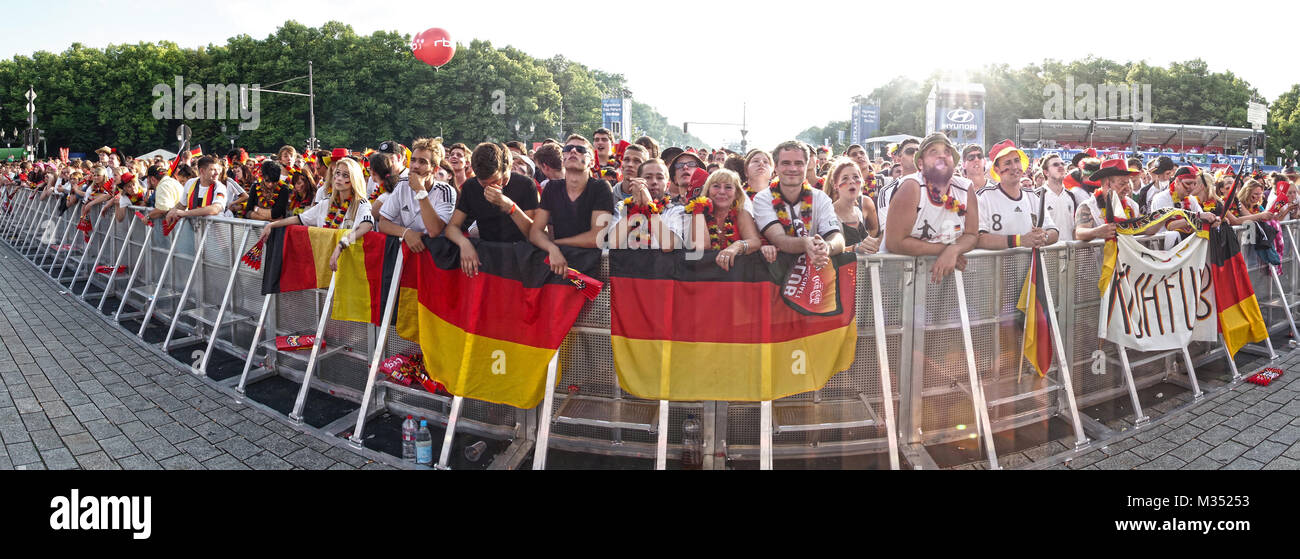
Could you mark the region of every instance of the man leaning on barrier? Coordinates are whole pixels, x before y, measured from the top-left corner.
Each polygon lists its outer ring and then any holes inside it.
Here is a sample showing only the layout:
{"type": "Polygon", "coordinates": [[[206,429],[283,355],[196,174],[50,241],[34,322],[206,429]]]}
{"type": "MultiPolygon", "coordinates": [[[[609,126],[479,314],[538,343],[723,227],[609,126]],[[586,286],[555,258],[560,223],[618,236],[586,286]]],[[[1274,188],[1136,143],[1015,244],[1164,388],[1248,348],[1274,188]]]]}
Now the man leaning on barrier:
{"type": "Polygon", "coordinates": [[[480,264],[476,250],[462,230],[476,224],[481,240],[493,242],[517,242],[527,240],[539,205],[539,196],[530,177],[510,171],[511,152],[503,145],[484,142],[475,147],[470,157],[470,164],[475,176],[467,180],[463,186],[454,211],[444,231],[447,239],[459,246],[462,269],[468,277],[476,276],[480,264]]]}
{"type": "Polygon", "coordinates": [[[752,200],[755,221],[761,234],[782,253],[805,254],[809,263],[816,269],[829,263],[830,256],[844,252],[844,237],[830,197],[822,191],[812,188],[806,178],[809,154],[798,141],[791,140],[779,144],[772,154],[777,170],[777,183],[766,188],[761,188],[752,200]]]}
{"type": "Polygon", "coordinates": [[[450,185],[435,180],[432,165],[434,140],[421,138],[413,142],[412,165],[407,179],[399,179],[390,196],[380,211],[379,230],[387,235],[400,237],[411,251],[418,253],[426,250],[422,238],[424,234],[435,237],[441,234],[457,203],[457,190],[450,185]]]}
{"type": "Polygon", "coordinates": [[[978,198],[970,189],[971,181],[954,175],[957,150],[944,133],[937,132],[927,136],[914,156],[919,172],[904,176],[889,206],[884,240],[890,253],[914,256],[937,256],[931,272],[931,282],[938,283],[953,269],[964,270],[966,265],[965,254],[975,247],[978,238],[979,218],[978,198]]]}
{"type": "Polygon", "coordinates": [[[185,189],[186,195],[166,214],[166,221],[171,224],[184,217],[217,216],[225,210],[227,195],[225,185],[218,181],[219,168],[215,164],[215,158],[206,155],[198,159],[198,177],[189,181],[185,189]]]}
{"type": "Polygon", "coordinates": [[[167,175],[167,167],[162,164],[155,164],[148,168],[146,176],[147,185],[154,193],[153,209],[148,215],[148,219],[156,219],[162,217],[179,202],[183,189],[182,185],[175,179],[167,175]]]}
{"type": "Polygon", "coordinates": [[[978,248],[992,250],[1019,247],[1037,248],[1055,243],[1059,237],[1058,229],[1050,213],[1045,212],[1045,205],[1037,194],[1020,186],[1020,181],[1028,165],[1029,157],[1008,139],[993,146],[990,152],[993,168],[990,173],[997,182],[977,191],[979,202],[979,231],[978,248]]]}
{"type": "Polygon", "coordinates": [[[610,221],[614,206],[611,187],[607,182],[591,176],[591,159],[594,154],[588,139],[576,134],[568,138],[562,150],[565,175],[562,180],[550,180],[541,195],[540,207],[529,233],[529,240],[536,246],[548,252],[551,270],[558,275],[566,274],[567,260],[559,249],[560,245],[575,247],[597,248],[597,240],[610,221]],[[549,224],[551,235],[546,231],[549,224]]]}

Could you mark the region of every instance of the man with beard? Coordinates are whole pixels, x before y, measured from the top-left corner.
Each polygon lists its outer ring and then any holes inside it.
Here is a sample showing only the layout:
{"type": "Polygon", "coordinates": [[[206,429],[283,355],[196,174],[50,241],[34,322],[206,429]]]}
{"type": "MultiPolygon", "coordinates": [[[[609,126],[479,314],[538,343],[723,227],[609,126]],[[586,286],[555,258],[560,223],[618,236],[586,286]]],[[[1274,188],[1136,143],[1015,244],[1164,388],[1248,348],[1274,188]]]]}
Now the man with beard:
{"type": "Polygon", "coordinates": [[[938,256],[931,270],[931,282],[938,283],[954,269],[965,270],[965,253],[974,248],[978,239],[979,215],[978,197],[970,189],[971,181],[954,175],[957,150],[944,133],[937,132],[927,136],[913,154],[914,166],[919,166],[923,171],[904,176],[890,205],[885,234],[885,243],[890,253],[914,256],[938,256]]]}
{"type": "Polygon", "coordinates": [[[781,252],[806,255],[808,263],[818,269],[828,264],[830,256],[841,253],[844,248],[844,237],[830,197],[820,190],[814,189],[806,179],[810,154],[799,141],[786,141],[777,146],[771,154],[776,163],[778,181],[776,185],[760,189],[752,200],[754,217],[760,233],[781,252]]]}
{"type": "Polygon", "coordinates": [[[568,138],[562,151],[565,174],[563,179],[549,181],[541,196],[540,206],[530,229],[529,240],[536,246],[548,252],[551,270],[562,277],[566,272],[567,261],[558,246],[596,248],[599,235],[605,230],[614,209],[612,191],[608,182],[590,176],[591,162],[594,153],[587,139],[575,134],[568,138]]]}
{"type": "Polygon", "coordinates": [[[994,145],[990,151],[993,163],[992,178],[1000,183],[976,191],[979,202],[979,229],[978,248],[993,250],[1023,246],[1034,248],[1055,243],[1059,236],[1056,226],[1051,217],[1039,203],[1039,198],[1031,190],[1021,188],[1020,183],[1030,159],[1008,139],[994,145]]]}

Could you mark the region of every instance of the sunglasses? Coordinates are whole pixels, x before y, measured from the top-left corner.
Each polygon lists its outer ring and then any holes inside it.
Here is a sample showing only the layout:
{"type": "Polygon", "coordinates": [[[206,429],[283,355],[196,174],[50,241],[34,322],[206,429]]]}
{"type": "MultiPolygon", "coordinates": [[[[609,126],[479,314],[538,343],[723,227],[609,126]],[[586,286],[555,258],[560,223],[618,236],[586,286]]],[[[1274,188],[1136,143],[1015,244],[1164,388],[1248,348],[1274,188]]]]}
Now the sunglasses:
{"type": "Polygon", "coordinates": [[[694,161],[688,161],[684,162],[681,162],[674,164],[674,169],[679,170],[690,168],[694,169],[699,167],[698,163],[694,161]]]}
{"type": "Polygon", "coordinates": [[[580,154],[587,154],[587,148],[582,145],[566,145],[562,149],[563,152],[566,153],[576,150],[580,154]]]}
{"type": "Polygon", "coordinates": [[[914,147],[908,147],[910,148],[906,148],[903,152],[904,155],[911,156],[916,154],[918,150],[918,148],[914,147]]]}
{"type": "Polygon", "coordinates": [[[974,153],[966,155],[965,161],[974,161],[978,160],[983,159],[984,155],[980,153],[974,153]]]}

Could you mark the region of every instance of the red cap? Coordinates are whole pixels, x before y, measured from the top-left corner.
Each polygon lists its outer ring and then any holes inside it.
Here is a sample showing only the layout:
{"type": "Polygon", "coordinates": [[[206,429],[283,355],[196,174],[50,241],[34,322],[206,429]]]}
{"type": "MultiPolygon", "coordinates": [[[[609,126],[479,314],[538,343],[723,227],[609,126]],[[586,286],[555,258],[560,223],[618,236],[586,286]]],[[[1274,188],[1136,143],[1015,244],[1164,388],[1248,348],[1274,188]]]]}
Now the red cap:
{"type": "Polygon", "coordinates": [[[331,152],[331,160],[336,161],[348,156],[350,152],[345,148],[334,148],[331,152]]]}
{"type": "Polygon", "coordinates": [[[695,189],[702,188],[702,187],[708,179],[709,173],[704,169],[698,167],[692,172],[690,186],[695,189]]]}

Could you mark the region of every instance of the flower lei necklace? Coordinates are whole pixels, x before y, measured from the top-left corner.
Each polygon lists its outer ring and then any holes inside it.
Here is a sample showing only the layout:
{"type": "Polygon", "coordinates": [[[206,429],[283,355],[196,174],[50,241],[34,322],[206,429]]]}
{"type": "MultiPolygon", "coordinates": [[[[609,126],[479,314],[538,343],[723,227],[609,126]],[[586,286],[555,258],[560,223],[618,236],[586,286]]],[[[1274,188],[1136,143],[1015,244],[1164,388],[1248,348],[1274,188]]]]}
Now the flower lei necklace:
{"type": "Polygon", "coordinates": [[[332,201],[330,207],[327,218],[324,226],[337,229],[341,228],[347,215],[352,199],[350,198],[337,204],[332,201]]]}
{"type": "MultiPolygon", "coordinates": [[[[772,182],[769,188],[772,198],[772,203],[777,215],[778,219],[787,235],[795,235],[792,219],[787,210],[788,206],[784,201],[780,190],[779,179],[772,182]]],[[[806,180],[801,186],[801,191],[799,199],[800,217],[805,231],[811,230],[812,212],[812,189],[806,180]]]]}
{"type": "Polygon", "coordinates": [[[927,196],[931,203],[942,207],[946,210],[953,211],[960,217],[965,216],[967,210],[966,205],[957,200],[952,194],[952,189],[950,188],[948,193],[941,195],[937,194],[936,190],[931,188],[928,184],[924,186],[927,196]]]}
{"type": "Polygon", "coordinates": [[[740,236],[735,223],[737,214],[735,207],[731,208],[723,220],[721,227],[717,222],[713,202],[705,197],[699,197],[690,201],[686,207],[686,211],[691,214],[704,214],[710,241],[710,250],[723,250],[731,244],[740,240],[740,236]]]}
{"type": "Polygon", "coordinates": [[[257,205],[268,209],[275,201],[282,186],[287,186],[286,181],[282,178],[273,183],[265,180],[259,180],[257,194],[257,205]]]}
{"type": "Polygon", "coordinates": [[[648,205],[636,205],[633,201],[633,197],[626,197],[623,201],[628,216],[639,214],[648,216],[657,214],[661,214],[664,209],[670,204],[670,197],[666,196],[659,200],[651,200],[648,205]]]}

